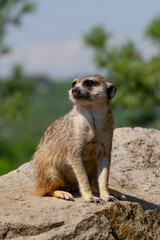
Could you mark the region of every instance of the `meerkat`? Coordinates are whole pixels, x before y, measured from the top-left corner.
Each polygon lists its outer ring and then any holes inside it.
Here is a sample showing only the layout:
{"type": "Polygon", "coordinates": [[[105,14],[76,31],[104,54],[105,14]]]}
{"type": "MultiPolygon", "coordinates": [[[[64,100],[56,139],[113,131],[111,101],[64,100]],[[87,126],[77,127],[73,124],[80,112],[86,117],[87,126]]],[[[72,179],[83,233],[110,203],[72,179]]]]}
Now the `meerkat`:
{"type": "Polygon", "coordinates": [[[110,100],[115,96],[116,88],[113,84],[108,82],[101,75],[92,75],[90,76],[80,77],[73,80],[71,89],[69,91],[69,98],[74,105],[72,110],[63,117],[55,121],[46,131],[41,139],[33,158],[34,173],[36,182],[36,193],[39,195],[46,195],[68,200],[74,200],[73,196],[66,190],[71,187],[78,187],[85,202],[98,202],[114,200],[117,199],[115,197],[110,195],[108,185],[110,167],[113,129],[114,122],[110,106],[110,100]],[[95,196],[95,193],[99,194],[99,197],[95,196]]]}

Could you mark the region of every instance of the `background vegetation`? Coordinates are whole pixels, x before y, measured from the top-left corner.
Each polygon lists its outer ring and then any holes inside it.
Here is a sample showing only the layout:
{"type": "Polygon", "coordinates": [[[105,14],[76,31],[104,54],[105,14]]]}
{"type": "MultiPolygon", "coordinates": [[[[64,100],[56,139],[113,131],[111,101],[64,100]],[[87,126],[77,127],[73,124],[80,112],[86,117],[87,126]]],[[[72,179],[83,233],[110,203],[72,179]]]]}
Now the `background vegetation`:
{"type": "MultiPolygon", "coordinates": [[[[157,45],[157,53],[150,58],[146,59],[133,41],[128,41],[122,45],[111,45],[112,34],[106,30],[104,26],[97,26],[87,32],[84,37],[84,41],[88,47],[92,47],[94,54],[92,60],[97,68],[100,68],[109,81],[113,82],[117,87],[117,94],[112,104],[115,118],[115,127],[135,126],[150,127],[160,129],[160,16],[156,16],[150,24],[148,24],[144,33],[147,38],[157,45]]],[[[50,124],[56,119],[68,112],[72,105],[68,99],[68,91],[70,87],[70,82],[74,77],[57,82],[49,79],[47,76],[28,76],[25,72],[22,66],[18,65],[12,68],[7,78],[0,77],[0,172],[1,175],[17,167],[21,164],[30,160],[43,133],[50,124]]],[[[5,38],[9,25],[17,26],[20,25],[22,17],[27,13],[29,13],[35,9],[35,5],[29,1],[13,0],[0,0],[0,59],[5,54],[9,54],[11,49],[5,43],[5,38]]]]}

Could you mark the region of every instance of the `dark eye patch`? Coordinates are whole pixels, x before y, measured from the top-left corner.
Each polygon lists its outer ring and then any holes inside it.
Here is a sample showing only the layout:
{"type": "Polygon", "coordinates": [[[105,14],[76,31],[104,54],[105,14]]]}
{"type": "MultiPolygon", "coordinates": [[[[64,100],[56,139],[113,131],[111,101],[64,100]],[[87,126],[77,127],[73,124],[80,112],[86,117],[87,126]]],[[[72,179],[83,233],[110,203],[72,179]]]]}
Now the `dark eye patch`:
{"type": "Polygon", "coordinates": [[[72,86],[73,88],[76,84],[76,81],[72,82],[72,86]]]}
{"type": "Polygon", "coordinates": [[[98,85],[99,84],[95,81],[91,80],[85,80],[84,82],[84,86],[91,87],[96,86],[94,85],[98,85]]]}

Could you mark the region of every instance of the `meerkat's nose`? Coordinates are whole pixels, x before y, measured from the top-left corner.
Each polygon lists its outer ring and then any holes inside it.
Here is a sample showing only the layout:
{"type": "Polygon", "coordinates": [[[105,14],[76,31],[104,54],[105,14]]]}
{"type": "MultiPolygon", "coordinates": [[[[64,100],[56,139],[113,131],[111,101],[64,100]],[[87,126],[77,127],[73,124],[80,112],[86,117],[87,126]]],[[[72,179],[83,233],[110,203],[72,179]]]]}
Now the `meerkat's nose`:
{"type": "Polygon", "coordinates": [[[79,94],[80,92],[80,91],[77,87],[73,87],[75,88],[72,88],[72,94],[75,96],[79,94]]]}

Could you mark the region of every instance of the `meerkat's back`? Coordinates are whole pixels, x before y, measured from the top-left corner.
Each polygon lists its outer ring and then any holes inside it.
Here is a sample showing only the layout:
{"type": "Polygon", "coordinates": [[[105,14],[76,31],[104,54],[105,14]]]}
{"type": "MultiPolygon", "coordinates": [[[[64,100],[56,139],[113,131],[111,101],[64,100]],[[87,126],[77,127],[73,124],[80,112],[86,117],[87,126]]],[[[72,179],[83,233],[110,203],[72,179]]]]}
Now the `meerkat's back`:
{"type": "Polygon", "coordinates": [[[43,147],[46,148],[51,147],[51,148],[57,145],[57,143],[60,149],[61,145],[61,144],[65,144],[70,136],[71,128],[71,124],[72,112],[69,112],[69,113],[62,117],[58,119],[49,126],[42,137],[38,146],[38,149],[43,147]]]}
{"type": "Polygon", "coordinates": [[[66,162],[67,153],[68,149],[68,143],[69,145],[68,139],[70,139],[71,129],[71,117],[72,113],[70,111],[69,113],[57,120],[50,126],[49,126],[41,139],[33,158],[34,169],[34,173],[36,180],[36,192],[38,195],[42,195],[49,194],[51,191],[53,187],[53,182],[58,186],[61,185],[59,184],[64,185],[63,182],[63,176],[60,176],[58,169],[62,168],[62,167],[66,162]],[[56,183],[55,183],[55,179],[56,179],[56,183]]]}

